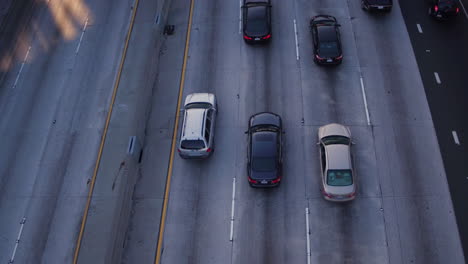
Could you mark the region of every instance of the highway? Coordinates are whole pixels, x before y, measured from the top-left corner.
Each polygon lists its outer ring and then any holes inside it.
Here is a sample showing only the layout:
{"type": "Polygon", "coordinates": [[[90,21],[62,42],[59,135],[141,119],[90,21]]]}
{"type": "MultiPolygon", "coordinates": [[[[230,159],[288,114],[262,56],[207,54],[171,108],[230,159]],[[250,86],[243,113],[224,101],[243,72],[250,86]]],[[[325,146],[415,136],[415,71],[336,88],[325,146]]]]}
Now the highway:
{"type": "MultiPolygon", "coordinates": [[[[422,4],[402,4],[402,13],[397,0],[391,14],[370,14],[361,10],[359,1],[329,0],[273,1],[273,31],[271,44],[247,46],[242,39],[239,1],[193,0],[192,21],[190,0],[172,0],[166,22],[176,27],[173,35],[153,35],[159,17],[153,11],[161,6],[158,1],[141,0],[133,23],[134,1],[49,1],[32,7],[29,1],[20,2],[27,8],[15,9],[24,22],[0,33],[2,38],[25,27],[28,33],[13,45],[1,45],[0,132],[7,139],[0,151],[0,262],[31,263],[72,263],[94,167],[101,154],[99,148],[116,76],[123,76],[103,155],[102,172],[97,175],[97,191],[115,186],[113,172],[121,163],[121,143],[112,144],[118,136],[138,135],[141,139],[143,153],[131,201],[132,207],[124,237],[121,263],[209,264],[230,263],[236,264],[333,263],[465,263],[459,230],[465,235],[467,227],[456,227],[462,221],[464,180],[453,183],[452,178],[464,171],[462,165],[466,154],[464,115],[463,67],[455,66],[454,58],[466,58],[466,18],[461,15],[448,31],[446,24],[435,23],[419,8],[422,4]],[[319,189],[320,166],[316,142],[318,127],[334,122],[349,126],[355,143],[353,147],[358,189],[356,201],[339,204],[324,201],[319,189]],[[251,114],[269,110],[282,116],[285,132],[283,183],[277,188],[255,190],[248,185],[246,172],[247,122],[251,114]],[[216,93],[219,107],[213,156],[206,160],[183,160],[173,150],[181,129],[173,135],[174,124],[179,121],[177,101],[194,92],[216,93]],[[312,60],[312,41],[308,26],[310,17],[319,14],[334,15],[341,25],[344,58],[343,64],[335,67],[319,67],[312,60]],[[129,41],[127,59],[121,70],[119,65],[126,35],[132,25],[134,30],[129,41]],[[444,49],[448,42],[460,50],[444,49]],[[454,144],[453,131],[457,132],[459,144],[454,144]],[[186,33],[189,20],[191,24],[188,42],[186,33]],[[419,33],[416,23],[423,27],[424,34],[419,33]],[[166,180],[170,180],[170,188],[165,190],[166,180]],[[183,66],[185,48],[187,65],[183,66]],[[438,72],[439,84],[433,72],[438,72]]],[[[91,231],[96,236],[107,236],[107,224],[97,225],[93,217],[115,222],[107,215],[99,216],[100,207],[92,203],[89,211],[92,225],[86,225],[79,263],[84,263],[101,249],[88,238],[91,231]]]]}

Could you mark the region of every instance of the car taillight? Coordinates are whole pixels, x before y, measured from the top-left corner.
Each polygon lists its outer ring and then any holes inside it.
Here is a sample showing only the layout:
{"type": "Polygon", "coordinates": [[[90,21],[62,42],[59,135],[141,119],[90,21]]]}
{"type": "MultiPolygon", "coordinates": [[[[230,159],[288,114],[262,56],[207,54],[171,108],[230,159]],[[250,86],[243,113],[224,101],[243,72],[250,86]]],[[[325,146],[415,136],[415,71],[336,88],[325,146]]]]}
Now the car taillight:
{"type": "Polygon", "coordinates": [[[348,198],[351,198],[355,196],[355,195],[354,191],[353,193],[347,195],[348,198]]]}
{"type": "Polygon", "coordinates": [[[328,193],[323,190],[322,189],[322,193],[323,195],[328,197],[331,198],[334,196],[328,193]]]}
{"type": "Polygon", "coordinates": [[[457,6],[456,11],[457,14],[459,12],[459,8],[457,6]]]}
{"type": "Polygon", "coordinates": [[[322,60],[324,59],[319,56],[319,55],[315,55],[316,59],[318,60],[322,60]]]}
{"type": "Polygon", "coordinates": [[[255,180],[254,180],[249,177],[248,176],[248,181],[253,184],[257,184],[259,182],[255,180]]]}
{"type": "Polygon", "coordinates": [[[435,12],[439,11],[438,10],[438,6],[436,4],[434,7],[435,12]]]}
{"type": "Polygon", "coordinates": [[[269,34],[261,38],[263,39],[265,39],[263,40],[271,38],[271,34],[269,34]]]}
{"type": "Polygon", "coordinates": [[[344,57],[341,55],[335,58],[336,60],[340,60],[344,57]]]}
{"type": "Polygon", "coordinates": [[[252,40],[254,38],[249,37],[244,35],[244,39],[248,40],[252,40]]]}
{"type": "Polygon", "coordinates": [[[282,178],[278,178],[273,180],[270,182],[273,184],[279,183],[281,179],[282,178]]]}
{"type": "Polygon", "coordinates": [[[212,150],[213,149],[209,148],[205,151],[207,152],[211,152],[212,150]]]}
{"type": "Polygon", "coordinates": [[[181,150],[178,148],[177,149],[177,150],[180,154],[181,150]]]}

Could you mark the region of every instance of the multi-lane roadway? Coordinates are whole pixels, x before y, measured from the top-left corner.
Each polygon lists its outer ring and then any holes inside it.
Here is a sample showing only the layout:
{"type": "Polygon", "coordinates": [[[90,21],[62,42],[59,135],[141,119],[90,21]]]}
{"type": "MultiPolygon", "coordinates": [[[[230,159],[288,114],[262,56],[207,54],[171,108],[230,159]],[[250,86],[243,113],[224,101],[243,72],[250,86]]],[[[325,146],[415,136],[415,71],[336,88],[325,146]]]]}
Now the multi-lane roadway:
{"type": "MultiPolygon", "coordinates": [[[[403,16],[397,0],[391,13],[370,14],[361,10],[359,1],[329,0],[273,1],[273,31],[271,44],[251,46],[243,43],[240,26],[240,2],[218,0],[172,1],[166,23],[176,25],[173,36],[152,36],[147,29],[159,21],[148,1],[142,0],[136,16],[127,62],[121,73],[124,87],[149,87],[148,100],[117,105],[118,112],[133,106],[140,111],[144,125],[143,156],[133,198],[133,206],[123,250],[122,263],[265,263],[465,263],[452,201],[463,199],[464,178],[449,187],[452,177],[465,173],[462,167],[466,151],[463,135],[463,67],[452,66],[466,57],[461,45],[467,42],[463,34],[468,22],[462,15],[451,24],[434,23],[420,9],[425,5],[402,3],[403,16]],[[354,158],[358,180],[357,198],[352,203],[338,204],[325,201],[320,194],[320,166],[316,142],[318,126],[336,121],[350,127],[354,143],[354,158]],[[249,116],[260,111],[272,111],[282,116],[285,132],[283,181],[279,187],[265,190],[250,188],[246,176],[246,129],[249,116]],[[216,130],[216,151],[207,161],[183,160],[171,151],[180,131],[173,135],[178,100],[193,92],[216,93],[219,107],[216,130]],[[314,64],[312,58],[312,41],[308,26],[310,16],[323,13],[335,16],[341,25],[344,58],[341,66],[321,67],[314,64]],[[152,49],[153,38],[161,38],[161,48],[152,49]],[[170,179],[170,188],[165,192],[166,179],[170,179]],[[459,138],[454,144],[453,130],[459,138]],[[185,34],[190,21],[192,30],[185,34]]],[[[0,261],[7,263],[13,256],[16,263],[72,263],[89,186],[115,78],[131,16],[133,1],[51,1],[36,6],[24,23],[32,34],[18,40],[14,49],[3,53],[0,99],[1,119],[0,130],[5,140],[0,152],[0,261]],[[10,53],[15,59],[4,62],[10,53]]],[[[110,131],[123,130],[120,126],[110,126],[110,131]]]]}

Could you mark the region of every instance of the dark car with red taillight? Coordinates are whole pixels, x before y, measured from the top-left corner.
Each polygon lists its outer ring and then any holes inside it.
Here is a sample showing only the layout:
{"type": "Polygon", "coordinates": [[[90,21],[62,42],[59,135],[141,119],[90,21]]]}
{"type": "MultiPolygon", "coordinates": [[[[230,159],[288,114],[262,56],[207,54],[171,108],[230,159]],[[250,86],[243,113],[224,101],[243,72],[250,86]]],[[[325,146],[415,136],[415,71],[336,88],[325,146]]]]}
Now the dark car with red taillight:
{"type": "Polygon", "coordinates": [[[336,18],[332,16],[326,15],[313,16],[310,22],[310,27],[311,29],[314,47],[314,61],[319,64],[340,64],[343,58],[339,28],[340,26],[337,22],[336,18]]]}
{"type": "Polygon", "coordinates": [[[431,5],[429,8],[429,15],[439,20],[443,20],[448,19],[455,16],[459,13],[460,9],[456,0],[429,0],[429,1],[431,5]]]}
{"type": "Polygon", "coordinates": [[[282,127],[282,122],[280,116],[276,114],[268,112],[261,112],[250,117],[248,130],[244,133],[248,134],[247,172],[249,184],[253,187],[273,187],[279,185],[282,175],[282,136],[283,132],[282,127]]]}
{"type": "Polygon", "coordinates": [[[393,6],[393,0],[361,0],[361,5],[362,9],[369,11],[387,11],[387,12],[391,11],[391,10],[393,6]]]}
{"type": "Polygon", "coordinates": [[[244,40],[248,43],[258,43],[265,42],[271,40],[271,4],[270,0],[244,0],[242,8],[243,34],[244,40]]]}

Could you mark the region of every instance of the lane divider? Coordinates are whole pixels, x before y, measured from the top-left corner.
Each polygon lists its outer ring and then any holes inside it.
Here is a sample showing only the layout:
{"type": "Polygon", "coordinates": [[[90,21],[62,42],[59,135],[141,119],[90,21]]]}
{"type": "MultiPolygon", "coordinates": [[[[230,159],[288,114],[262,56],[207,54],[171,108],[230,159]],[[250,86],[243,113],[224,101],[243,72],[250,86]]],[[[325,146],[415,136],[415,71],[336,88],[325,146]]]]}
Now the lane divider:
{"type": "Polygon", "coordinates": [[[454,139],[455,144],[460,145],[460,142],[456,131],[452,131],[452,135],[454,139]]]}
{"type": "Polygon", "coordinates": [[[26,54],[24,59],[20,67],[20,69],[17,75],[14,83],[12,88],[14,89],[16,87],[22,72],[25,64],[29,55],[31,48],[31,46],[29,46],[29,47],[26,54]]]}
{"type": "Polygon", "coordinates": [[[298,33],[297,28],[296,21],[295,19],[293,20],[294,26],[295,39],[296,49],[296,60],[299,60],[299,49],[298,45],[299,47],[298,40],[298,33]]]}
{"type": "Polygon", "coordinates": [[[81,225],[78,237],[76,244],[75,249],[73,260],[73,264],[77,264],[82,240],[87,219],[97,174],[99,168],[105,142],[113,109],[118,88],[120,83],[121,75],[126,57],[127,52],[130,39],[134,24],[139,2],[139,0],[136,0],[134,5],[131,19],[130,24],[125,41],[123,53],[121,58],[116,80],[114,84],[112,96],[101,140],[98,154],[90,184],[90,187],[88,193],[87,200],[83,216],[82,217],[81,225]]]}
{"type": "Polygon", "coordinates": [[[185,75],[187,63],[191,30],[193,16],[194,0],[190,0],[190,7],[188,23],[186,35],[186,39],[184,51],[183,63],[181,73],[181,77],[180,81],[176,112],[176,117],[173,131],[173,135],[171,145],[171,149],[168,168],[165,188],[163,204],[160,226],[159,230],[157,246],[155,260],[155,264],[159,264],[161,260],[163,238],[164,236],[165,224],[167,212],[168,201],[171,181],[175,149],[177,136],[178,126],[180,115],[180,109],[183,91],[185,80],[185,75]]]}
{"type": "Polygon", "coordinates": [[[309,221],[309,217],[310,211],[309,213],[309,208],[305,208],[306,226],[306,247],[307,264],[310,264],[311,262],[311,256],[310,239],[310,232],[309,221]]]}
{"type": "Polygon", "coordinates": [[[236,182],[236,178],[233,178],[232,196],[231,212],[230,227],[230,237],[229,239],[232,243],[233,239],[233,232],[234,226],[233,228],[234,223],[235,207],[235,198],[236,182]]]}

